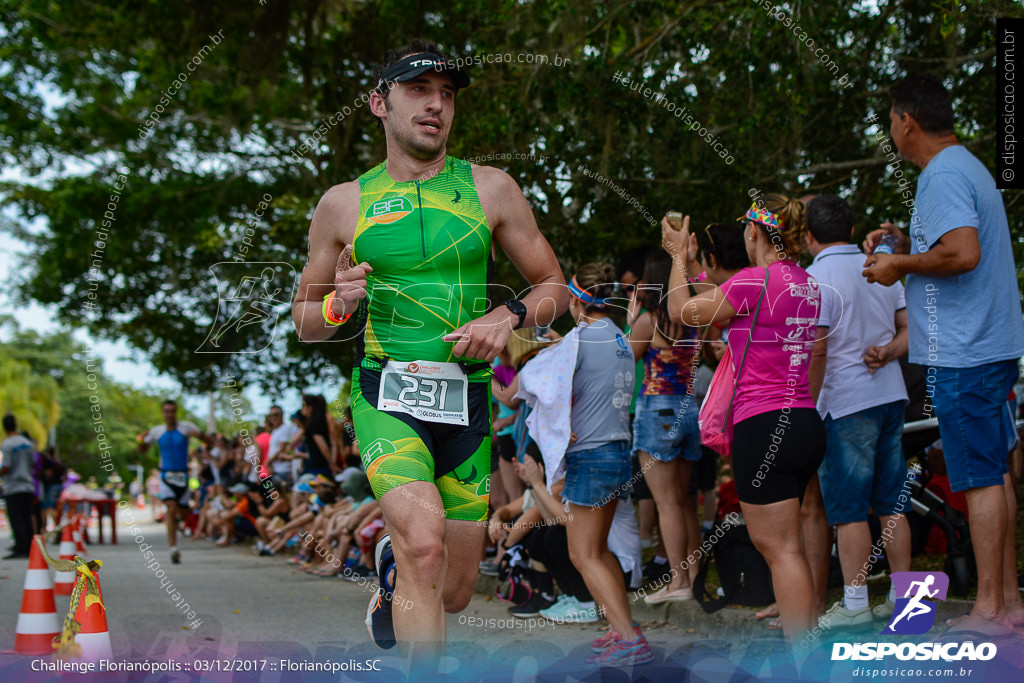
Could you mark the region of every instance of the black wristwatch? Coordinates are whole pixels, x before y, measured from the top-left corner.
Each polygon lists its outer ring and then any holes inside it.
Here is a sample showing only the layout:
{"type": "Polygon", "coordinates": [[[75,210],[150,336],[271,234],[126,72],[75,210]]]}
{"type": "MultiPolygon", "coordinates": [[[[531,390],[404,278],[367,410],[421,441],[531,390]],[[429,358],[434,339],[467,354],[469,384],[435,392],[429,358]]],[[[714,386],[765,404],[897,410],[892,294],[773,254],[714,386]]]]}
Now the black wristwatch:
{"type": "Polygon", "coordinates": [[[523,327],[527,313],[527,308],[523,302],[519,300],[512,299],[503,304],[512,312],[518,316],[518,323],[512,328],[517,330],[523,327]]]}

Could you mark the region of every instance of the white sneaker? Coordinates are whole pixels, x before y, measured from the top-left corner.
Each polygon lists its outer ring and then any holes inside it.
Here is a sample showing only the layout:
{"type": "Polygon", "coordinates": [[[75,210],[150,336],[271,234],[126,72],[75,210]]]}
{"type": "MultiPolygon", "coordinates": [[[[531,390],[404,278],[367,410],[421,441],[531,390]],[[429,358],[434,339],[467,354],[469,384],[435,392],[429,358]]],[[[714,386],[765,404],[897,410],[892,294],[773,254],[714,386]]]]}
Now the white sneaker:
{"type": "Polygon", "coordinates": [[[825,614],[818,618],[818,627],[825,630],[870,630],[873,626],[872,612],[868,607],[860,610],[847,610],[841,601],[837,601],[825,614]]]}
{"type": "Polygon", "coordinates": [[[888,622],[891,618],[894,612],[895,604],[891,602],[887,598],[885,602],[878,605],[873,608],[872,611],[874,618],[888,622]]]}
{"type": "Polygon", "coordinates": [[[596,623],[598,619],[596,605],[586,608],[574,597],[563,594],[558,599],[555,604],[548,608],[540,610],[540,615],[557,623],[596,623]]]}

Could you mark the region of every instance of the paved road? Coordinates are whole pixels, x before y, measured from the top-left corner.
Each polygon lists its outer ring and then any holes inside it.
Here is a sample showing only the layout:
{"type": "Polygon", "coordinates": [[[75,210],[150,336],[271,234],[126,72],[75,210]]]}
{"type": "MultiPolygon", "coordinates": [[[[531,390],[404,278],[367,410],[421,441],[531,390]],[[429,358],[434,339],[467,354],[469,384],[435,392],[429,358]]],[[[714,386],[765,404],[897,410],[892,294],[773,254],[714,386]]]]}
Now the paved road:
{"type": "MultiPolygon", "coordinates": [[[[115,660],[186,661],[240,658],[310,662],[379,659],[378,668],[395,670],[400,666],[395,656],[370,644],[363,622],[367,602],[376,586],[308,576],[286,563],[284,558],[257,557],[246,547],[216,548],[207,540],[181,539],[182,565],[171,565],[162,524],[138,523],[140,543],[135,545],[126,528],[119,528],[119,545],[89,545],[89,559],[102,559],[101,582],[115,660]],[[138,547],[153,546],[155,563],[146,559],[138,547]],[[197,614],[192,620],[186,617],[191,609],[197,614]]],[[[541,620],[531,625],[513,621],[506,612],[507,603],[476,594],[469,608],[459,615],[448,615],[449,660],[447,666],[454,679],[471,680],[491,671],[495,662],[503,662],[524,677],[561,661],[560,670],[574,670],[591,654],[585,646],[601,632],[599,626],[557,625],[541,620]]],[[[22,560],[0,562],[0,650],[11,648],[27,563],[22,560]]],[[[697,638],[672,627],[649,629],[648,636],[654,647],[673,649],[697,638]]],[[[0,681],[18,681],[32,658],[0,654],[0,681]]],[[[298,680],[265,670],[262,677],[237,680],[298,680]]],[[[62,620],[70,598],[57,595],[57,610],[62,620]]],[[[392,675],[373,672],[374,680],[394,680],[392,675]]],[[[56,543],[47,547],[56,556],[56,543]]]]}
{"type": "MultiPolygon", "coordinates": [[[[104,560],[101,578],[115,662],[166,664],[180,669],[169,675],[139,672],[98,675],[39,673],[41,658],[0,654],[0,683],[51,681],[289,681],[403,681],[401,662],[392,652],[381,651],[370,643],[363,622],[366,605],[375,586],[309,576],[292,568],[283,558],[257,557],[247,547],[215,548],[209,541],[181,539],[183,564],[171,565],[162,524],[138,523],[140,543],[136,544],[126,528],[120,528],[120,545],[89,546],[89,558],[104,560]],[[308,673],[297,669],[314,662],[332,662],[341,667],[360,665],[373,669],[364,672],[308,673]],[[224,671],[255,660],[265,660],[258,673],[224,671]],[[157,564],[147,560],[138,547],[144,543],[153,547],[157,564]]],[[[644,627],[655,653],[655,662],[630,671],[584,672],[582,662],[589,654],[588,642],[601,632],[598,626],[527,624],[509,619],[502,601],[478,594],[462,615],[448,615],[448,659],[443,663],[444,681],[549,681],[604,680],[693,681],[793,680],[777,636],[763,637],[748,631],[712,636],[645,622],[644,627]]],[[[26,566],[25,561],[0,562],[0,651],[12,647],[26,566]]],[[[856,681],[851,667],[827,664],[809,680],[856,681]]],[[[70,598],[57,596],[57,612],[62,620],[70,598]]],[[[954,676],[959,683],[996,679],[988,676],[954,676]]],[[[892,675],[887,680],[913,680],[892,675]]],[[[1024,679],[1017,669],[1012,680],[1024,679]]]]}

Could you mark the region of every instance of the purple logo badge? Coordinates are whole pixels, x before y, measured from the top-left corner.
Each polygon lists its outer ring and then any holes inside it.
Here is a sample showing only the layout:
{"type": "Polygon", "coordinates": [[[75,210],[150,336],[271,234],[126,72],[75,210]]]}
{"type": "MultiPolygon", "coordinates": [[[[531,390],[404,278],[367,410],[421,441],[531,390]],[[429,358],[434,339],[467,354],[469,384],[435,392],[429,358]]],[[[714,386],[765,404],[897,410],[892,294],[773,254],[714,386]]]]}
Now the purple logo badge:
{"type": "Polygon", "coordinates": [[[891,621],[880,633],[888,634],[920,635],[930,630],[933,626],[937,607],[937,601],[946,599],[949,582],[948,576],[942,572],[894,572],[891,576],[896,597],[894,612],[891,621]]]}

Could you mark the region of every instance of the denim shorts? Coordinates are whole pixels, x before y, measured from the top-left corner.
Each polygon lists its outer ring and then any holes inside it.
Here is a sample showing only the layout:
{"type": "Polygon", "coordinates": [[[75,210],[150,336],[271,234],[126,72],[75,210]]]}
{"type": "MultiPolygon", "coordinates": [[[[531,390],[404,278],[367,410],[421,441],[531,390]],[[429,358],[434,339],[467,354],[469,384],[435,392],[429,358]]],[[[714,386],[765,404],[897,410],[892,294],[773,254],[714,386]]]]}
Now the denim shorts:
{"type": "Polygon", "coordinates": [[[43,497],[41,501],[41,505],[42,509],[48,509],[55,508],[58,500],[62,492],[63,485],[60,483],[43,486],[43,497]]]}
{"type": "Polygon", "coordinates": [[[836,420],[827,415],[824,421],[826,436],[826,453],[818,472],[829,524],[843,524],[868,521],[869,509],[876,515],[885,516],[910,512],[909,491],[899,500],[907,479],[907,469],[901,442],[904,420],[904,401],[900,400],[862,410],[836,420]]]}
{"type": "Polygon", "coordinates": [[[635,418],[633,424],[633,453],[644,451],[660,462],[668,462],[680,456],[689,461],[698,461],[701,456],[701,445],[698,421],[699,406],[695,397],[691,395],[641,395],[637,398],[635,418]]]}
{"type": "Polygon", "coordinates": [[[632,471],[628,441],[619,441],[605,444],[596,448],[567,453],[565,481],[562,493],[562,501],[581,506],[603,507],[628,491],[632,471]]]}
{"type": "Polygon", "coordinates": [[[956,491],[1003,484],[1003,475],[1008,472],[1007,434],[1013,428],[1005,422],[1013,420],[1006,407],[1008,395],[1018,377],[1017,359],[985,364],[974,368],[955,368],[933,367],[930,371],[935,377],[933,403],[938,420],[951,490],[956,491]]]}

